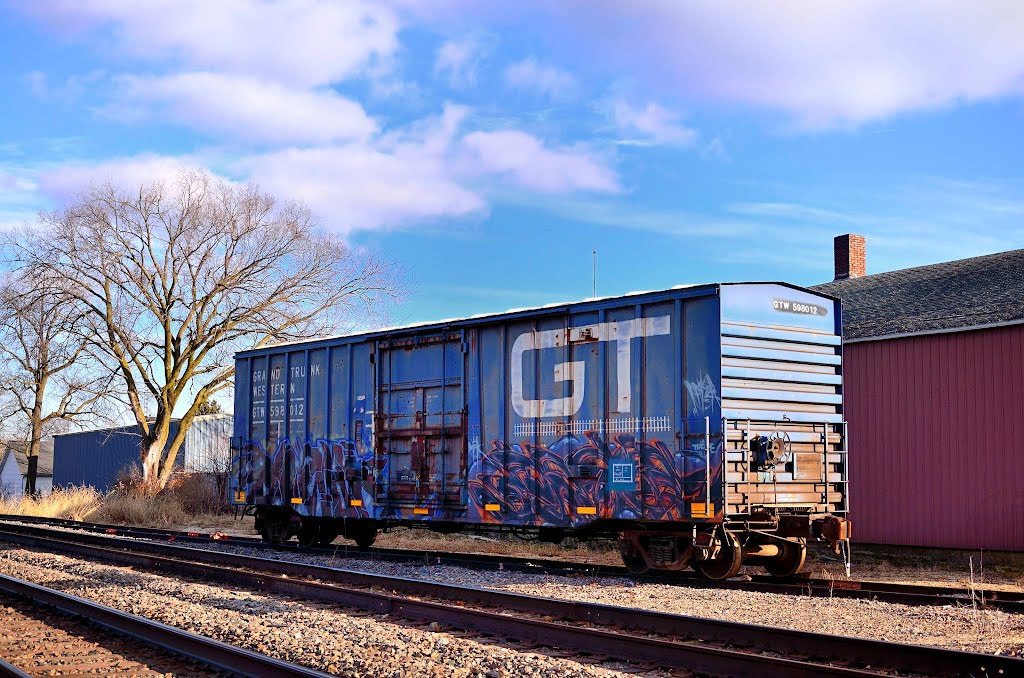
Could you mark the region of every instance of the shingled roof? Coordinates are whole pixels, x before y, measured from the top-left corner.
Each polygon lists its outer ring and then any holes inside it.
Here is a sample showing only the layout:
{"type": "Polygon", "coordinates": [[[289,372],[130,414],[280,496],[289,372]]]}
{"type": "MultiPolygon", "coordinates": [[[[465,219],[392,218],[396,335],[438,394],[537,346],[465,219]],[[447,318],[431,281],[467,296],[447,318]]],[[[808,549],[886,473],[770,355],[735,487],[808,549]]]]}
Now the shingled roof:
{"type": "MultiPolygon", "coordinates": [[[[5,462],[8,454],[14,456],[21,474],[26,475],[28,471],[27,446],[27,441],[18,441],[10,440],[0,442],[0,468],[5,462]]],[[[53,476],[52,472],[54,449],[54,444],[52,439],[41,440],[37,468],[37,476],[53,476]]]]}
{"type": "Polygon", "coordinates": [[[843,334],[846,339],[855,339],[939,331],[1024,320],[1024,248],[1001,253],[836,281],[812,287],[817,291],[839,297],[843,303],[843,334]]]}

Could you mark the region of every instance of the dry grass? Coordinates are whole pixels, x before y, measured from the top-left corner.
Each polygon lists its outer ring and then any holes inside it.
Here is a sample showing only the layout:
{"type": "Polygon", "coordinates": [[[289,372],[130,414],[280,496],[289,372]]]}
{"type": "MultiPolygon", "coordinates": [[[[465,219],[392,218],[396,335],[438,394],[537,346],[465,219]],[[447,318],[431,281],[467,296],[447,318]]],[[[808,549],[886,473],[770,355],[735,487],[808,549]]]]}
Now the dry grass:
{"type": "MultiPolygon", "coordinates": [[[[162,493],[154,497],[146,495],[133,479],[127,478],[105,497],[91,488],[59,489],[40,499],[0,499],[0,513],[155,527],[168,527],[249,535],[254,534],[252,517],[236,520],[228,513],[215,484],[201,478],[184,476],[177,479],[162,493]]],[[[852,577],[862,580],[945,585],[993,590],[1024,590],[1024,554],[884,546],[861,546],[854,544],[852,577]]],[[[580,543],[568,539],[561,545],[521,541],[513,538],[437,534],[425,530],[397,529],[381,535],[376,545],[394,548],[548,558],[589,563],[616,564],[621,563],[615,543],[606,542],[580,543]]],[[[821,553],[812,548],[805,569],[806,574],[840,580],[847,578],[840,562],[821,557],[821,553]]]]}
{"type": "Polygon", "coordinates": [[[95,513],[90,516],[90,520],[94,522],[153,527],[172,527],[188,520],[189,516],[178,501],[173,498],[160,495],[155,497],[141,496],[108,495],[95,513]]]}
{"type": "Polygon", "coordinates": [[[132,469],[119,476],[112,491],[103,498],[102,504],[91,517],[94,522],[155,527],[174,527],[199,519],[208,514],[223,512],[227,505],[212,479],[202,474],[183,474],[173,477],[164,490],[155,495],[150,492],[137,470],[132,469]]]}
{"type": "Polygon", "coordinates": [[[181,474],[173,477],[164,491],[160,496],[177,501],[185,512],[190,516],[213,515],[226,512],[228,505],[226,498],[217,485],[215,479],[208,475],[197,473],[181,474]]]}
{"type": "Polygon", "coordinates": [[[513,557],[537,557],[586,563],[597,563],[615,565],[622,564],[617,546],[614,542],[601,541],[581,543],[567,538],[562,544],[557,545],[536,541],[525,541],[512,537],[480,536],[468,534],[443,535],[422,529],[403,529],[399,528],[380,535],[375,545],[381,547],[448,552],[502,555],[513,557]]]}
{"type": "Polygon", "coordinates": [[[51,494],[40,498],[0,499],[0,513],[5,514],[84,520],[92,522],[158,527],[172,527],[191,522],[205,522],[227,509],[214,480],[199,474],[182,475],[174,478],[164,491],[155,496],[149,494],[137,473],[126,472],[120,475],[112,490],[105,497],[92,488],[80,487],[54,490],[51,494]]]}
{"type": "MultiPolygon", "coordinates": [[[[861,580],[945,585],[966,588],[1015,591],[1024,590],[1024,553],[944,549],[854,544],[852,577],[861,580]]],[[[806,572],[820,576],[828,575],[838,579],[846,579],[841,564],[836,561],[809,557],[806,572]]]]}
{"type": "Polygon", "coordinates": [[[6,514],[79,520],[90,519],[103,502],[103,498],[94,488],[78,487],[66,489],[56,489],[50,494],[40,498],[25,497],[20,499],[0,499],[0,513],[6,514]]]}

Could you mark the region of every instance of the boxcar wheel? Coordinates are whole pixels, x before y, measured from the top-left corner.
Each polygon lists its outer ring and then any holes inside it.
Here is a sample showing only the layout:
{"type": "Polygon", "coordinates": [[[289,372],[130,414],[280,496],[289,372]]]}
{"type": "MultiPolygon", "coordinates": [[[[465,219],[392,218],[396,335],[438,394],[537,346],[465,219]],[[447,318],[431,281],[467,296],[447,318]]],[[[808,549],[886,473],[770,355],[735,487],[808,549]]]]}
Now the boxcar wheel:
{"type": "Polygon", "coordinates": [[[317,546],[324,547],[328,546],[333,543],[335,539],[340,535],[339,531],[335,529],[336,530],[322,530],[319,535],[316,544],[317,546]]]}
{"type": "Polygon", "coordinates": [[[649,571],[650,567],[640,549],[636,547],[632,543],[623,541],[620,545],[620,551],[622,560],[628,571],[634,574],[643,574],[649,571]]]}
{"type": "Polygon", "coordinates": [[[806,546],[801,539],[801,544],[788,541],[778,543],[780,550],[779,555],[772,558],[764,563],[764,568],[771,576],[779,578],[789,577],[800,571],[804,564],[806,556],[806,546]]]}
{"type": "Polygon", "coordinates": [[[742,565],[742,549],[736,537],[727,531],[724,531],[724,536],[717,559],[698,561],[693,561],[693,568],[698,574],[707,579],[715,581],[720,581],[736,576],[742,565]]]}
{"type": "Polygon", "coordinates": [[[317,546],[321,537],[319,524],[309,519],[305,519],[302,523],[297,533],[297,540],[300,545],[307,548],[317,546]]]}
{"type": "Polygon", "coordinates": [[[378,531],[376,525],[371,521],[366,521],[370,524],[350,524],[346,530],[344,535],[346,539],[352,539],[360,548],[367,548],[373,545],[376,539],[378,531]]]}
{"type": "Polygon", "coordinates": [[[360,530],[354,537],[354,540],[357,545],[362,548],[368,548],[374,544],[377,537],[377,532],[376,528],[369,528],[364,530],[360,530]]]}
{"type": "Polygon", "coordinates": [[[280,512],[270,512],[262,518],[260,530],[261,536],[264,542],[276,544],[285,542],[295,535],[295,521],[292,520],[291,514],[280,512]]]}

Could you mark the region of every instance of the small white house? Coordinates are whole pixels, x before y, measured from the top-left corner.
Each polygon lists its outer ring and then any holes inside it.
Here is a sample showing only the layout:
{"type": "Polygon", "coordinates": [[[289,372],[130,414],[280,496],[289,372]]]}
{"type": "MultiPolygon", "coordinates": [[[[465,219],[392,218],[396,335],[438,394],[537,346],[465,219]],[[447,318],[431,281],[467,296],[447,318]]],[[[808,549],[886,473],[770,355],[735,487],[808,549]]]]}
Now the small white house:
{"type": "MultiPolygon", "coordinates": [[[[27,441],[0,441],[0,495],[10,498],[20,498],[24,496],[28,466],[28,459],[26,455],[27,441]]],[[[53,471],[53,439],[42,441],[37,466],[36,491],[44,496],[52,491],[53,471]]]]}

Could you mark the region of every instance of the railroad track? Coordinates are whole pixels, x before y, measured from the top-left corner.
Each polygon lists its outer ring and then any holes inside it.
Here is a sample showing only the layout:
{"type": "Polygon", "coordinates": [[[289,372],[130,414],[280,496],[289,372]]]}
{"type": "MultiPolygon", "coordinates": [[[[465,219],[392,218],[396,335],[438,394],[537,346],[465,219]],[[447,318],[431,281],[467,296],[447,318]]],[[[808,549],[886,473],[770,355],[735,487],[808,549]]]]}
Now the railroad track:
{"type": "Polygon", "coordinates": [[[627,662],[638,660],[666,669],[681,669],[709,675],[790,676],[872,676],[908,673],[931,675],[998,676],[1024,675],[1024,660],[919,646],[803,632],[588,603],[566,601],[235,554],[173,544],[117,539],[102,535],[5,525],[0,526],[0,539],[20,546],[110,562],[179,577],[188,577],[374,612],[419,623],[436,622],[447,628],[560,648],[581,654],[605,656],[627,662]]]}
{"type": "Polygon", "coordinates": [[[733,580],[720,582],[706,581],[689,572],[635,575],[622,566],[499,555],[469,554],[378,548],[361,548],[353,545],[339,544],[324,548],[302,548],[295,543],[268,544],[259,539],[226,535],[101,524],[61,519],[0,515],[0,523],[19,522],[53,526],[104,534],[155,540],[191,543],[230,543],[271,552],[290,552],[346,558],[457,566],[480,570],[507,570],[527,573],[629,578],[641,582],[807,596],[872,599],[887,602],[915,605],[974,605],[1024,614],[1024,593],[950,587],[805,577],[795,577],[785,580],[755,575],[748,581],[733,580]]]}
{"type": "Polygon", "coordinates": [[[226,674],[159,649],[137,643],[119,634],[107,632],[77,617],[69,616],[53,609],[3,592],[0,596],[0,625],[5,630],[0,642],[0,657],[4,658],[0,673],[17,676],[36,675],[79,675],[85,673],[94,673],[152,678],[170,673],[178,676],[205,676],[226,674]]]}
{"type": "Polygon", "coordinates": [[[37,675],[78,676],[85,674],[137,676],[250,676],[323,678],[325,674],[191,633],[22,580],[0,574],[0,622],[4,631],[0,641],[0,675],[20,678],[37,675]]]}

